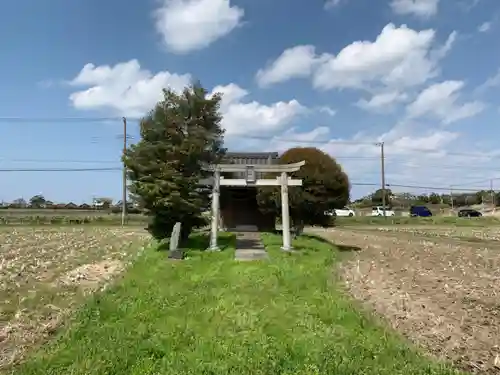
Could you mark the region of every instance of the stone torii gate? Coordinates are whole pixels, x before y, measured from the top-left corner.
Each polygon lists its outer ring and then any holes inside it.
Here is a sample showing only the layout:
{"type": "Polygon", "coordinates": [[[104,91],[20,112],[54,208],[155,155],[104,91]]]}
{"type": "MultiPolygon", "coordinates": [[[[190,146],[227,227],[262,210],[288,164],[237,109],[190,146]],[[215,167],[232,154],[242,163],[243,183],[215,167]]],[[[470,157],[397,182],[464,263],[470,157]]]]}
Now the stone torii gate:
{"type": "Polygon", "coordinates": [[[214,251],[219,251],[217,240],[219,227],[220,203],[220,186],[244,186],[248,187],[271,186],[281,186],[282,221],[283,243],[282,250],[287,251],[292,251],[291,243],[290,226],[288,191],[288,186],[302,186],[302,180],[288,177],[288,173],[298,171],[305,164],[305,160],[300,162],[291,164],[258,164],[254,165],[244,164],[219,164],[211,166],[206,169],[213,172],[213,177],[200,181],[200,184],[212,186],[212,214],[210,244],[209,250],[214,251]],[[224,172],[231,172],[244,173],[246,178],[226,179],[220,175],[224,172]],[[281,173],[276,179],[267,179],[257,178],[257,172],[262,173],[271,173],[269,172],[281,173]]]}

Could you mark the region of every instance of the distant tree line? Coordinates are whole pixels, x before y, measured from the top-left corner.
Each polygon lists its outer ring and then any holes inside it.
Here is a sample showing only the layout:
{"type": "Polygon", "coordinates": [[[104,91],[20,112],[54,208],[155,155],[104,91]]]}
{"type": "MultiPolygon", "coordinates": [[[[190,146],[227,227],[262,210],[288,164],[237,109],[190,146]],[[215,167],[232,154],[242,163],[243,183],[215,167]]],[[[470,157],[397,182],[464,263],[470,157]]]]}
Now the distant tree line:
{"type": "MultiPolygon", "coordinates": [[[[115,213],[121,212],[122,208],[122,201],[118,201],[115,203],[112,198],[97,198],[90,204],[86,203],[80,204],[76,204],[72,202],[60,202],[56,203],[47,199],[42,195],[35,195],[28,200],[28,201],[23,198],[18,198],[10,202],[1,202],[0,209],[35,209],[39,210],[42,209],[53,210],[57,209],[66,210],[70,209],[79,210],[97,210],[115,213]]],[[[140,213],[141,210],[133,199],[127,205],[127,212],[132,213],[140,213]]]]}
{"type": "MultiPolygon", "coordinates": [[[[500,192],[496,192],[489,190],[481,190],[476,192],[445,194],[441,194],[434,192],[428,194],[394,193],[389,189],[385,189],[385,199],[386,205],[401,207],[405,207],[411,205],[423,205],[427,204],[459,207],[482,204],[500,206],[500,192]]],[[[352,204],[357,207],[370,207],[374,205],[382,205],[383,197],[382,189],[377,189],[376,191],[362,198],[355,200],[352,204]]]]}

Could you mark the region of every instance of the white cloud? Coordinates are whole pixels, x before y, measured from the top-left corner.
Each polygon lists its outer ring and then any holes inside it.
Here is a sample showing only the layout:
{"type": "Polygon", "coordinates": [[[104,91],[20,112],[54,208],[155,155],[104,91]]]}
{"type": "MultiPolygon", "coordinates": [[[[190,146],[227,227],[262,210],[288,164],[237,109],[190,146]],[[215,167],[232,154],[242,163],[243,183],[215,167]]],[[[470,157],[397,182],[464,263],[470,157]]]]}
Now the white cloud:
{"type": "Polygon", "coordinates": [[[462,9],[465,12],[469,12],[479,4],[481,0],[464,0],[459,3],[459,5],[462,9]]]}
{"type": "Polygon", "coordinates": [[[95,109],[101,109],[110,110],[121,115],[130,116],[142,116],[153,107],[156,102],[162,98],[162,88],[169,88],[178,91],[190,84],[192,77],[188,74],[180,75],[166,71],[162,71],[155,74],[141,68],[139,63],[136,59],[112,66],[107,65],[97,66],[90,63],[85,65],[78,75],[69,84],[80,87],[89,87],[83,90],[72,93],[69,98],[75,108],[84,110],[95,109]]]}
{"type": "Polygon", "coordinates": [[[396,14],[403,15],[413,15],[419,17],[428,18],[437,14],[438,10],[439,0],[393,0],[390,4],[391,8],[396,14]]]}
{"type": "Polygon", "coordinates": [[[324,5],[324,8],[328,10],[329,9],[335,8],[337,6],[341,4],[342,0],[327,0],[324,5]]]}
{"type": "Polygon", "coordinates": [[[323,113],[328,115],[332,117],[336,115],[337,111],[327,106],[321,106],[316,109],[321,113],[323,113]]]}
{"type": "MultiPolygon", "coordinates": [[[[83,87],[82,91],[76,91],[70,95],[70,100],[75,108],[83,110],[110,110],[117,114],[134,117],[140,117],[147,113],[162,97],[162,89],[168,87],[176,91],[180,91],[190,84],[192,77],[188,74],[180,75],[166,71],[162,71],[154,74],[142,68],[136,59],[131,61],[110,66],[109,65],[97,66],[90,64],[85,65],[80,72],[70,83],[73,87],[83,87]]],[[[227,131],[227,135],[242,134],[264,134],[278,130],[290,123],[299,115],[307,112],[307,108],[301,105],[297,100],[283,101],[277,102],[267,105],[254,101],[244,101],[249,93],[234,83],[224,86],[218,86],[214,88],[214,92],[221,92],[223,96],[221,110],[224,116],[223,125],[227,131]]]]}
{"type": "Polygon", "coordinates": [[[464,81],[445,81],[440,83],[434,84],[428,87],[421,92],[414,102],[408,105],[407,110],[409,118],[415,118],[429,116],[440,119],[445,124],[449,124],[475,115],[484,110],[484,104],[478,101],[467,102],[462,104],[458,103],[460,92],[464,85],[464,81]]]}
{"type": "Polygon", "coordinates": [[[500,67],[497,72],[492,76],[487,79],[484,83],[477,88],[478,93],[479,92],[484,91],[487,89],[496,87],[500,87],[500,67]]]}
{"type": "Polygon", "coordinates": [[[280,83],[293,78],[304,77],[310,76],[313,71],[313,68],[319,63],[319,59],[316,55],[314,46],[308,45],[300,45],[285,50],[281,55],[264,69],[260,69],[257,73],[256,78],[259,86],[266,87],[272,84],[280,83]]]}
{"type": "Polygon", "coordinates": [[[163,0],[163,5],[155,11],[156,29],[161,35],[166,46],[172,51],[178,53],[186,53],[204,48],[233,31],[242,22],[244,14],[244,10],[236,6],[231,6],[230,0],[163,0]]]}
{"type": "Polygon", "coordinates": [[[403,102],[407,101],[409,97],[406,93],[395,91],[390,92],[386,92],[378,94],[372,96],[370,100],[361,99],[355,104],[359,107],[363,109],[368,111],[379,112],[384,112],[391,111],[394,107],[394,105],[403,102]]]}
{"type": "Polygon", "coordinates": [[[300,45],[287,49],[275,60],[265,68],[258,71],[256,79],[261,86],[267,86],[294,78],[311,76],[315,88],[323,90],[349,88],[353,89],[374,90],[389,89],[400,91],[406,88],[422,84],[435,77],[440,73],[438,63],[451,49],[456,39],[456,31],[450,34],[443,46],[436,46],[434,30],[430,29],[419,31],[414,30],[404,25],[397,27],[393,24],[387,24],[374,41],[356,41],[343,48],[337,55],[327,54],[317,54],[313,45],[300,45]]]}
{"type": "Polygon", "coordinates": [[[444,45],[435,49],[430,52],[431,58],[433,60],[437,62],[438,61],[445,57],[451,50],[456,41],[457,37],[457,33],[458,32],[455,31],[451,32],[446,41],[444,45]]]}
{"type": "Polygon", "coordinates": [[[306,112],[307,109],[296,100],[276,102],[270,105],[265,105],[256,101],[244,102],[243,100],[249,93],[235,84],[230,84],[225,86],[218,86],[213,89],[213,92],[219,92],[223,94],[221,106],[221,110],[224,116],[222,124],[228,135],[263,134],[269,134],[278,131],[291,122],[299,115],[306,112]]]}
{"type": "Polygon", "coordinates": [[[320,126],[308,131],[300,131],[294,127],[289,129],[278,137],[275,137],[271,139],[268,146],[269,148],[278,152],[283,152],[292,147],[296,147],[300,145],[309,146],[311,142],[315,142],[321,140],[325,140],[328,136],[330,132],[329,128],[325,126],[320,126]],[[288,139],[295,141],[293,142],[285,141],[288,139]]]}
{"type": "Polygon", "coordinates": [[[49,79],[44,79],[46,80],[42,80],[38,82],[37,81],[37,86],[41,87],[42,88],[46,89],[54,87],[57,83],[56,81],[49,79]]]}
{"type": "MultiPolygon", "coordinates": [[[[438,131],[421,131],[416,132],[402,123],[381,134],[374,136],[359,134],[347,140],[339,139],[333,139],[321,148],[333,155],[338,154],[342,154],[348,156],[380,156],[380,146],[374,143],[384,142],[386,153],[403,158],[406,157],[413,157],[418,153],[424,151],[431,151],[436,152],[445,151],[446,147],[458,138],[459,134],[455,132],[446,131],[442,130],[438,131]]],[[[380,164],[380,159],[375,162],[380,164]]]]}
{"type": "Polygon", "coordinates": [[[455,36],[450,36],[445,46],[436,50],[432,49],[436,32],[430,29],[421,31],[412,30],[405,25],[398,27],[389,23],[381,32],[374,42],[368,41],[357,41],[345,47],[335,56],[324,62],[315,73],[313,80],[314,86],[321,89],[342,88],[364,88],[372,86],[386,86],[396,88],[403,88],[421,84],[438,75],[439,71],[437,65],[438,61],[451,47],[455,36]]]}
{"type": "Polygon", "coordinates": [[[490,29],[491,31],[492,23],[490,22],[484,22],[478,27],[478,31],[482,33],[488,32],[490,29]]]}

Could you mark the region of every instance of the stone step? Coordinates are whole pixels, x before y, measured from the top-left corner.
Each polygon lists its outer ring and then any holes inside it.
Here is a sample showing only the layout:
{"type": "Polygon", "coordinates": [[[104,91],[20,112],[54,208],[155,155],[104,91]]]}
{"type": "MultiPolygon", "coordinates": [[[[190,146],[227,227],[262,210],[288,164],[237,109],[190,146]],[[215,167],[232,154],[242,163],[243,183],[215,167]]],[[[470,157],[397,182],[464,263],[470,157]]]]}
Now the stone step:
{"type": "Polygon", "coordinates": [[[240,232],[258,232],[258,227],[255,225],[239,225],[237,226],[231,230],[229,231],[240,232]]]}
{"type": "Polygon", "coordinates": [[[236,233],[236,243],[235,260],[240,260],[245,261],[265,259],[269,256],[268,255],[263,245],[260,237],[260,233],[255,231],[244,231],[236,233]]]}
{"type": "Polygon", "coordinates": [[[267,259],[269,257],[268,256],[267,252],[263,249],[237,249],[235,253],[235,260],[240,260],[244,261],[257,260],[267,259]]]}

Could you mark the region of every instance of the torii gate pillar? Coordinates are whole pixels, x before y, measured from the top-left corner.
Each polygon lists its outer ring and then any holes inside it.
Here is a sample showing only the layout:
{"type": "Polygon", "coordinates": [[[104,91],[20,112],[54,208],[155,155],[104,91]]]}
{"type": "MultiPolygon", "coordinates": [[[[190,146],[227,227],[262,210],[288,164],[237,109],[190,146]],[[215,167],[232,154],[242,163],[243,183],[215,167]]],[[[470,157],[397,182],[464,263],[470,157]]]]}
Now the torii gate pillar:
{"type": "Polygon", "coordinates": [[[292,251],[291,244],[290,226],[289,211],[288,188],[288,177],[286,172],[282,172],[280,177],[281,187],[281,194],[282,216],[282,226],[283,246],[280,248],[285,251],[292,251]]]}
{"type": "Polygon", "coordinates": [[[210,242],[209,251],[219,251],[217,240],[219,226],[220,208],[220,171],[215,169],[214,174],[214,180],[212,188],[212,205],[211,209],[212,213],[211,224],[211,229],[210,242]]]}

